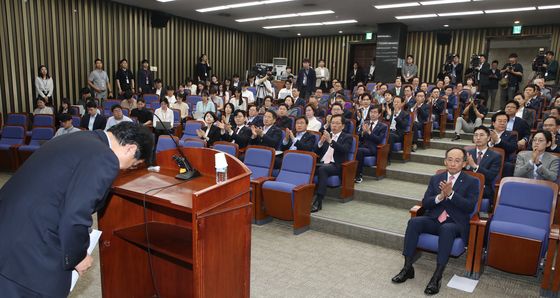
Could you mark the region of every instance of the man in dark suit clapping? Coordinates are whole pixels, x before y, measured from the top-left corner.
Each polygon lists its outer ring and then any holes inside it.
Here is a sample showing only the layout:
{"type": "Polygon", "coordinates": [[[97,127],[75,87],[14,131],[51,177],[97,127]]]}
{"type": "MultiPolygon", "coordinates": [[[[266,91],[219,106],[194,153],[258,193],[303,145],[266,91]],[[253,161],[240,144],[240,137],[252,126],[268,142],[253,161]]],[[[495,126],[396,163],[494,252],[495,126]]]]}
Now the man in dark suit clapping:
{"type": "Polygon", "coordinates": [[[236,126],[234,129],[230,124],[224,123],[218,123],[217,126],[221,128],[222,139],[226,141],[231,142],[238,144],[239,149],[245,148],[248,144],[251,139],[252,133],[251,128],[245,125],[246,117],[246,112],[242,110],[238,109],[233,113],[236,126]]]}
{"type": "Polygon", "coordinates": [[[122,122],[105,131],[101,130],[76,132],[58,137],[43,144],[19,169],[0,190],[0,288],[2,297],[67,297],[70,290],[72,270],[76,269],[81,276],[91,265],[94,259],[86,253],[89,243],[89,229],[92,224],[92,214],[105,206],[105,197],[114,180],[121,170],[125,170],[151,158],[154,140],[150,131],[141,125],[130,122],[122,122]]]}
{"type": "Polygon", "coordinates": [[[268,110],[270,111],[266,111],[263,117],[263,127],[258,127],[254,125],[251,126],[252,134],[250,143],[254,145],[258,145],[270,147],[276,150],[278,150],[282,141],[282,130],[275,125],[274,124],[277,117],[274,111],[268,110]]]}
{"type": "Polygon", "coordinates": [[[342,167],[342,163],[346,161],[348,153],[351,149],[352,143],[352,136],[343,132],[344,126],[344,119],[342,115],[333,115],[330,124],[331,133],[325,130],[316,148],[315,151],[319,157],[319,162],[316,171],[318,178],[316,196],[312,207],[311,212],[316,212],[322,209],[322,201],[326,193],[328,177],[335,175],[341,175],[342,167]]]}
{"type": "Polygon", "coordinates": [[[396,96],[393,101],[394,110],[389,109],[391,108],[386,109],[387,115],[385,119],[389,121],[390,129],[390,137],[389,139],[390,143],[390,147],[391,153],[393,150],[393,143],[402,143],[404,139],[404,135],[408,127],[410,122],[410,118],[408,113],[403,110],[404,106],[403,99],[397,96],[396,96]]]}
{"type": "Polygon", "coordinates": [[[476,147],[467,152],[467,169],[484,175],[485,179],[485,184],[483,198],[488,199],[492,202],[494,195],[494,185],[496,177],[500,174],[501,164],[501,155],[489,149],[488,144],[490,140],[490,130],[484,126],[480,126],[474,129],[473,141],[476,147]]]}
{"type": "Polygon", "coordinates": [[[355,183],[362,183],[362,176],[364,160],[365,156],[377,156],[377,146],[383,143],[387,137],[387,125],[379,121],[382,113],[382,109],[380,105],[374,105],[369,110],[368,120],[363,123],[359,136],[359,146],[356,159],[358,163],[356,174],[355,183]]]}
{"type": "Polygon", "coordinates": [[[463,148],[452,148],[447,150],[444,163],[447,169],[444,173],[432,176],[422,202],[422,207],[426,210],[423,216],[418,216],[409,220],[405,235],[403,254],[405,258],[405,264],[401,271],[391,279],[395,283],[402,283],[414,276],[413,262],[420,234],[427,233],[439,236],[436,270],[424,291],[425,294],[432,295],[438,293],[441,285],[442,275],[448,261],[455,238],[460,237],[467,243],[470,215],[474,210],[479,194],[478,180],[461,171],[466,166],[467,154],[463,148]]]}
{"type": "MultiPolygon", "coordinates": [[[[490,136],[489,147],[496,147],[504,149],[505,153],[505,161],[503,169],[503,177],[508,177],[513,175],[513,171],[515,166],[515,154],[517,150],[517,136],[506,130],[510,118],[504,111],[500,111],[495,113],[492,117],[492,128],[490,132],[490,136]]],[[[525,120],[520,119],[521,121],[525,120]]]]}

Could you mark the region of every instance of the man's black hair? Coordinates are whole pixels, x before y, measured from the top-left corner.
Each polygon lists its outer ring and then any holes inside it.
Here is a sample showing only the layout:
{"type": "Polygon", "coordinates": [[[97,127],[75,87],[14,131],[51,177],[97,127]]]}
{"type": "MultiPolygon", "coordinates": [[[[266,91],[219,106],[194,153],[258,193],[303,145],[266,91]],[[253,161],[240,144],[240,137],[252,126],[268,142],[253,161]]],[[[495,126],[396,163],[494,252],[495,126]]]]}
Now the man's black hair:
{"type": "Polygon", "coordinates": [[[519,101],[518,103],[516,100],[508,100],[505,105],[504,107],[508,105],[509,104],[514,104],[516,107],[516,109],[519,109],[520,107],[519,101]]]}
{"type": "Polygon", "coordinates": [[[300,116],[295,119],[294,123],[297,123],[298,120],[303,119],[305,122],[307,126],[308,124],[308,119],[304,116],[300,116]]]}
{"type": "Polygon", "coordinates": [[[508,121],[509,121],[509,117],[505,112],[505,111],[500,110],[502,111],[499,111],[495,113],[493,114],[495,115],[492,115],[491,121],[493,124],[496,120],[498,116],[502,115],[506,116],[507,120],[508,121]]]}
{"type": "Polygon", "coordinates": [[[490,129],[487,127],[483,125],[479,125],[481,126],[476,127],[473,132],[474,133],[479,130],[483,130],[488,135],[490,135],[490,129]]]}
{"type": "Polygon", "coordinates": [[[453,147],[448,149],[447,148],[445,155],[446,159],[447,157],[449,152],[453,150],[460,150],[463,154],[463,161],[466,161],[467,159],[467,153],[465,149],[461,147],[453,147]]]}
{"type": "Polygon", "coordinates": [[[152,153],[154,144],[154,139],[152,134],[149,129],[142,125],[131,122],[122,122],[116,125],[115,125],[108,129],[108,133],[110,131],[117,140],[120,145],[134,144],[138,147],[135,153],[134,158],[138,160],[142,160],[147,161],[151,160],[152,153]]]}
{"type": "Polygon", "coordinates": [[[86,109],[91,108],[97,108],[97,105],[95,101],[93,100],[89,100],[86,104],[86,109]]]}
{"type": "Polygon", "coordinates": [[[121,105],[117,104],[113,105],[111,108],[111,112],[113,112],[116,108],[117,110],[117,108],[122,110],[122,109],[121,105]]]}
{"type": "Polygon", "coordinates": [[[240,113],[244,116],[242,117],[247,117],[247,112],[243,110],[239,109],[235,110],[233,113],[234,117],[238,115],[240,113]]]}

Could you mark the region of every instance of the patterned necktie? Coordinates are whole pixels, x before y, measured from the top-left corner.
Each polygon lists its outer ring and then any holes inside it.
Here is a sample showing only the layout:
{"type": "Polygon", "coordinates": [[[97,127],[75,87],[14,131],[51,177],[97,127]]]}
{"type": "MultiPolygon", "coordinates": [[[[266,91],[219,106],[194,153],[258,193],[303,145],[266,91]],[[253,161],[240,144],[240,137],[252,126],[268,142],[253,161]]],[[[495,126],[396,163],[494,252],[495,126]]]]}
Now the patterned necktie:
{"type": "Polygon", "coordinates": [[[483,157],[483,152],[481,151],[479,151],[477,157],[477,165],[480,165],[481,161],[483,157]]]}
{"type": "MultiPolygon", "coordinates": [[[[445,222],[447,220],[448,214],[445,209],[438,217],[438,221],[441,223],[445,222]]],[[[452,183],[455,177],[454,176],[450,176],[448,180],[448,182],[450,182],[452,183]]]]}

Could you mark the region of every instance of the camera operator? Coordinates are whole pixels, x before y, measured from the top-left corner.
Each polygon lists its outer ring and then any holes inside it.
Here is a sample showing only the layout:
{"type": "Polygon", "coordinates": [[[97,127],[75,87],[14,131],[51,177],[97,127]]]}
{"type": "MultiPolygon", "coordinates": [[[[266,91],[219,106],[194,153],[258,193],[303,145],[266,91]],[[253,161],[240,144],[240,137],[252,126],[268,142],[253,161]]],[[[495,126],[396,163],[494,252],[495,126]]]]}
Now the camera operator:
{"type": "Polygon", "coordinates": [[[518,63],[518,56],[515,52],[509,55],[509,61],[503,67],[501,71],[503,78],[507,79],[507,85],[503,86],[502,95],[503,103],[513,99],[514,95],[518,90],[523,77],[523,69],[522,65],[518,63]]]}
{"type": "Polygon", "coordinates": [[[462,116],[458,117],[456,122],[455,129],[455,137],[451,140],[455,141],[461,139],[460,135],[461,132],[468,133],[472,133],[476,127],[481,126],[485,117],[488,112],[488,110],[484,104],[484,95],[480,94],[477,96],[470,96],[468,103],[463,112],[462,116]]]}
{"type": "Polygon", "coordinates": [[[558,61],[554,59],[555,54],[551,51],[547,51],[545,55],[545,62],[546,63],[541,66],[546,69],[545,76],[544,74],[545,85],[555,85],[556,83],[556,77],[558,70],[558,61]]]}
{"type": "Polygon", "coordinates": [[[273,91],[272,86],[270,81],[272,78],[272,70],[270,69],[266,69],[266,73],[265,73],[261,70],[258,75],[258,77],[255,82],[257,89],[256,98],[257,106],[262,106],[265,97],[268,96],[273,96],[273,91]]]}

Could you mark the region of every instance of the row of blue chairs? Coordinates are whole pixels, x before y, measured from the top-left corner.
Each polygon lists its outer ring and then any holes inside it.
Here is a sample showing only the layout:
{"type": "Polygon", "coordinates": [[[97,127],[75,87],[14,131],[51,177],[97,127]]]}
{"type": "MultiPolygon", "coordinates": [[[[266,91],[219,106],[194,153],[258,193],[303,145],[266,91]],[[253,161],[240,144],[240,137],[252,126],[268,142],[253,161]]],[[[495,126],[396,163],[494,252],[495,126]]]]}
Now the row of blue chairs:
{"type": "Polygon", "coordinates": [[[7,125],[3,128],[3,132],[0,141],[0,169],[5,170],[15,171],[24,161],[28,159],[31,154],[41,146],[45,142],[53,138],[55,133],[54,127],[34,127],[31,132],[30,140],[26,142],[26,129],[22,126],[7,125]]]}

